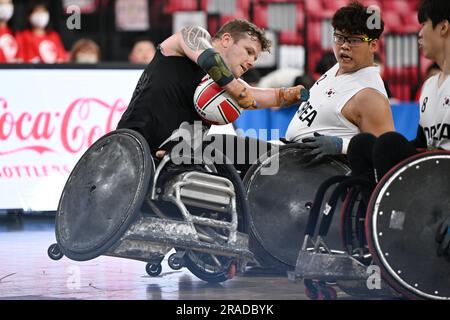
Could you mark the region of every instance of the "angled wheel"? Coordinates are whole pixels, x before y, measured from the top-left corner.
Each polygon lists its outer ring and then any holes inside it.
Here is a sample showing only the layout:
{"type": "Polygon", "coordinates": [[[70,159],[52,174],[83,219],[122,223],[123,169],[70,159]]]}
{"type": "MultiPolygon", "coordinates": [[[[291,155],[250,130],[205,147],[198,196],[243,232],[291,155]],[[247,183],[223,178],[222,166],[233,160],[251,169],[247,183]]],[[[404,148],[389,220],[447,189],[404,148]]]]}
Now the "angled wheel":
{"type": "Polygon", "coordinates": [[[405,160],[399,164],[386,174],[379,183],[372,195],[368,208],[366,218],[366,235],[372,256],[381,270],[384,279],[401,294],[410,298],[450,300],[450,264],[444,256],[438,256],[439,229],[442,222],[449,217],[450,207],[450,181],[449,177],[450,167],[450,152],[439,151],[419,154],[405,160]]]}
{"type": "Polygon", "coordinates": [[[185,259],[186,267],[196,276],[200,279],[207,282],[212,283],[220,283],[228,280],[234,277],[236,273],[236,265],[233,258],[213,255],[208,253],[203,253],[190,251],[186,253],[185,259]]]}
{"type": "MultiPolygon", "coordinates": [[[[303,151],[294,144],[281,147],[278,153],[272,154],[265,159],[260,159],[261,163],[254,164],[247,172],[244,179],[251,215],[249,241],[250,250],[254,253],[256,259],[263,267],[278,270],[282,272],[295,268],[297,259],[302,243],[301,238],[305,230],[311,207],[318,187],[329,177],[348,174],[351,170],[340,158],[328,158],[316,164],[310,164],[305,157],[303,151]],[[274,167],[277,161],[279,165],[278,172],[271,175],[265,174],[264,169],[268,167],[274,167]]],[[[343,250],[339,235],[338,224],[333,224],[330,232],[329,243],[333,244],[332,250],[343,250]]]]}
{"type": "Polygon", "coordinates": [[[55,230],[57,242],[63,250],[65,255],[72,260],[81,261],[93,259],[101,255],[117,242],[135,220],[146,195],[154,168],[154,164],[145,138],[136,131],[125,129],[121,129],[109,133],[98,140],[84,153],[72,171],[65,185],[60,199],[56,216],[55,230]]]}

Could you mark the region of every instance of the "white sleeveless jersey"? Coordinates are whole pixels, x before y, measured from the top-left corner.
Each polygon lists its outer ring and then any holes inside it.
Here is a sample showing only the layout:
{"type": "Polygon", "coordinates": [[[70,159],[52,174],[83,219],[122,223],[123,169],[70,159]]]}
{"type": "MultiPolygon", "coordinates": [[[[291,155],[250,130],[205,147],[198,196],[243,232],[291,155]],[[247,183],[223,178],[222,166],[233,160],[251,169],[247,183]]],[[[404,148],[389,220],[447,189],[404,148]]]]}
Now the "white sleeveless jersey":
{"type": "Polygon", "coordinates": [[[423,87],[420,99],[420,119],[419,123],[424,130],[427,141],[427,145],[430,147],[435,147],[450,150],[450,75],[439,88],[438,85],[440,73],[432,77],[426,81],[423,87]]]}
{"type": "Polygon", "coordinates": [[[346,103],[356,94],[363,89],[370,88],[377,90],[388,99],[382,78],[381,79],[379,66],[366,67],[353,73],[336,76],[340,64],[336,64],[319,79],[310,90],[310,99],[306,102],[302,103],[291,121],[287,130],[286,139],[289,141],[297,142],[304,138],[313,136],[314,131],[324,135],[336,136],[349,139],[360,132],[359,128],[344,117],[341,112],[346,103]]]}

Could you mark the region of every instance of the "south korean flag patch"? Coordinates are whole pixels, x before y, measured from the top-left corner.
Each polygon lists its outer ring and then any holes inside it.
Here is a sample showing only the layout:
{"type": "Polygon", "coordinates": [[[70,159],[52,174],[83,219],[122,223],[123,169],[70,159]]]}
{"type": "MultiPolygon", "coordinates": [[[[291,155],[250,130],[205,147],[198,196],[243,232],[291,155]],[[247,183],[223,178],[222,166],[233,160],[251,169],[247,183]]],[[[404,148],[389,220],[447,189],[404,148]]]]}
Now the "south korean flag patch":
{"type": "Polygon", "coordinates": [[[327,89],[325,93],[329,99],[330,98],[333,97],[336,93],[336,91],[332,88],[328,89],[327,89]]]}
{"type": "Polygon", "coordinates": [[[450,108],[450,96],[445,96],[444,98],[443,107],[446,108],[450,108]]]}

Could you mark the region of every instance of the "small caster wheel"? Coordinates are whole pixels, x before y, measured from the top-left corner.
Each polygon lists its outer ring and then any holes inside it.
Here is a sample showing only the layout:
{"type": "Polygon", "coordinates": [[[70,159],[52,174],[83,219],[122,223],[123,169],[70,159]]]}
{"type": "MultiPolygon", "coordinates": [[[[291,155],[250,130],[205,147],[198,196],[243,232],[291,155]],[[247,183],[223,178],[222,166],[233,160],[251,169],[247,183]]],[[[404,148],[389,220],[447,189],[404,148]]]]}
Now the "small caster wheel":
{"type": "Polygon", "coordinates": [[[319,293],[318,300],[336,300],[337,298],[337,293],[335,289],[331,287],[320,287],[319,289],[319,293]]]}
{"type": "Polygon", "coordinates": [[[156,277],[161,274],[162,268],[161,264],[155,264],[147,263],[146,267],[146,271],[149,276],[154,277],[156,277]]]}
{"type": "Polygon", "coordinates": [[[53,260],[55,260],[56,261],[62,259],[64,255],[61,250],[58,244],[55,243],[55,244],[50,245],[47,252],[49,257],[53,260]]]}
{"type": "Polygon", "coordinates": [[[319,291],[318,289],[312,280],[306,279],[304,281],[305,290],[305,294],[309,299],[314,300],[318,300],[319,298],[319,291]]]}
{"type": "Polygon", "coordinates": [[[183,268],[184,266],[184,259],[177,256],[177,253],[174,253],[170,255],[168,259],[168,266],[174,270],[179,270],[183,268]]]}
{"type": "Polygon", "coordinates": [[[230,279],[234,278],[235,274],[236,276],[237,271],[237,267],[235,262],[232,262],[229,267],[228,270],[227,274],[227,278],[230,279]]]}

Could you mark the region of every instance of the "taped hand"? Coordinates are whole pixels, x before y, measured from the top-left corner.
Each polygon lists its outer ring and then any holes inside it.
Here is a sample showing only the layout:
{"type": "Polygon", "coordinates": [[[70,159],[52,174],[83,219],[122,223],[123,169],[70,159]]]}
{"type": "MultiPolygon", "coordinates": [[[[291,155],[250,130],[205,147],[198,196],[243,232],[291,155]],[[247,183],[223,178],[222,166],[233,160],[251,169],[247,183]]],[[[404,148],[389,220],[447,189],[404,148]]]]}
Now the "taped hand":
{"type": "Polygon", "coordinates": [[[309,91],[299,84],[298,86],[287,88],[279,88],[278,91],[278,96],[277,105],[280,107],[286,106],[290,106],[298,102],[303,102],[308,100],[309,98],[309,91]]]}

